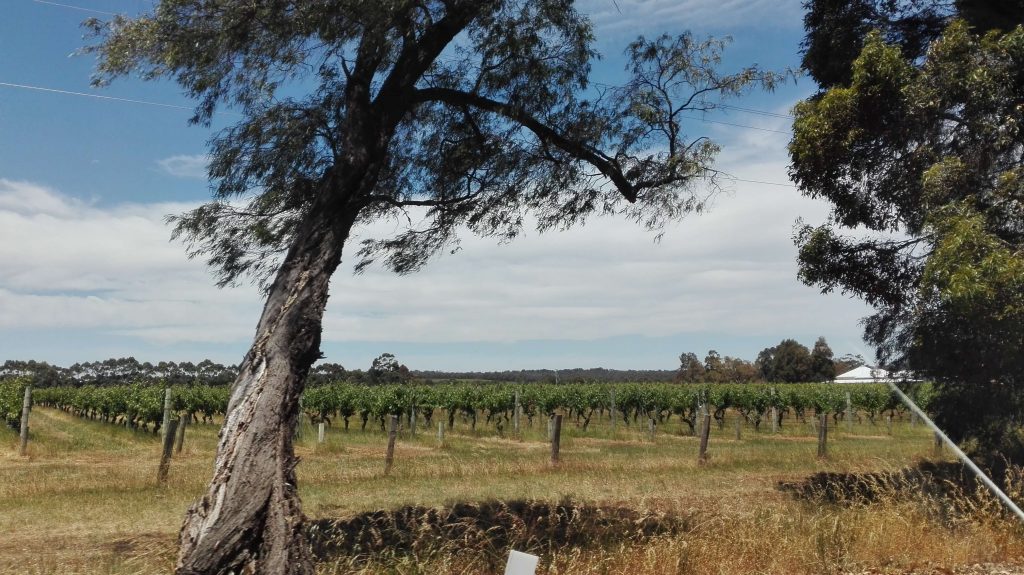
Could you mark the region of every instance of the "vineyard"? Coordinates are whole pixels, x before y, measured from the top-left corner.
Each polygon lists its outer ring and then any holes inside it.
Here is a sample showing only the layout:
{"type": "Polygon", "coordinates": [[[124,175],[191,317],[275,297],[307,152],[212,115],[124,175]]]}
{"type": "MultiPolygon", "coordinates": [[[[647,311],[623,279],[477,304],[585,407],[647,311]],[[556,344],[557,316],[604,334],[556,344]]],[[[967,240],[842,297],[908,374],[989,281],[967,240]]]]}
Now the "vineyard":
{"type": "MultiPolygon", "coordinates": [[[[932,516],[941,479],[922,487],[915,467],[922,461],[945,465],[950,455],[936,452],[931,432],[905,415],[883,385],[574,383],[566,384],[452,383],[368,386],[344,382],[309,388],[302,399],[303,415],[295,437],[301,494],[312,526],[347,535],[322,555],[318,575],[406,573],[500,573],[514,534],[525,541],[523,549],[543,556],[544,573],[617,574],[718,573],[720,564],[738,565],[735,572],[810,574],[860,572],[874,565],[1003,561],[1024,549],[997,503],[959,496],[964,505],[986,510],[949,528],[932,516]],[[872,506],[811,504],[780,488],[816,477],[858,479],[866,475],[909,479],[910,483],[879,484],[886,495],[872,506]],[[572,546],[519,527],[542,528],[538,513],[558,508],[585,530],[572,546]],[[815,457],[817,412],[847,418],[847,394],[855,419],[832,427],[828,457],[815,457]],[[562,415],[560,464],[551,463],[550,414],[562,415]],[[693,420],[711,437],[708,459],[698,458],[701,434],[690,435],[693,420]],[[403,416],[394,435],[379,430],[392,413],[403,416]],[[650,519],[678,527],[644,534],[650,519]],[[703,425],[701,403],[724,425],[703,425]],[[496,516],[494,527],[486,509],[515,509],[517,514],[496,516]],[[605,531],[590,530],[586,517],[598,518],[605,531]],[[463,526],[478,526],[479,534],[457,531],[463,526]],[[395,434],[393,465],[387,457],[395,434]]],[[[34,388],[29,449],[17,456],[18,433],[0,429],[8,448],[0,468],[0,541],[0,573],[143,575],[173,569],[182,515],[204,490],[229,392],[227,386],[140,384],[34,388]],[[168,439],[159,437],[166,388],[170,390],[171,408],[187,422],[187,434],[166,435],[178,441],[167,466],[168,439]]],[[[6,382],[3,389],[6,412],[19,412],[25,383],[6,382]]],[[[916,400],[927,405],[929,386],[917,386],[916,400]]]]}
{"type": "MultiPolygon", "coordinates": [[[[414,415],[428,426],[439,411],[452,428],[457,417],[464,418],[475,431],[479,425],[493,427],[500,435],[510,427],[518,403],[520,415],[530,424],[537,418],[563,414],[586,431],[593,417],[615,417],[626,425],[648,420],[663,423],[674,420],[694,430],[700,410],[706,408],[720,424],[729,409],[739,412],[746,421],[757,427],[774,411],[780,424],[787,415],[803,420],[807,413],[832,413],[838,418],[848,407],[872,421],[883,412],[899,413],[904,409],[892,392],[883,384],[715,384],[699,385],[628,383],[624,384],[484,384],[460,383],[366,386],[342,382],[308,389],[301,399],[302,409],[311,421],[347,428],[355,421],[364,431],[371,422],[383,429],[386,417],[392,414],[414,415]]],[[[34,402],[81,416],[138,429],[158,431],[163,416],[164,387],[135,384],[129,385],[42,388],[34,392],[34,402]]],[[[209,421],[226,411],[230,391],[226,386],[171,386],[172,410],[195,420],[209,421]]],[[[22,384],[6,383],[0,390],[0,404],[9,422],[17,422],[22,384]]],[[[930,385],[920,384],[910,391],[915,400],[926,410],[931,390],[930,385]]]]}
{"type": "Polygon", "coordinates": [[[20,420],[23,400],[24,388],[27,383],[25,379],[17,378],[8,380],[0,380],[0,419],[2,423],[14,429],[18,428],[20,420]]]}

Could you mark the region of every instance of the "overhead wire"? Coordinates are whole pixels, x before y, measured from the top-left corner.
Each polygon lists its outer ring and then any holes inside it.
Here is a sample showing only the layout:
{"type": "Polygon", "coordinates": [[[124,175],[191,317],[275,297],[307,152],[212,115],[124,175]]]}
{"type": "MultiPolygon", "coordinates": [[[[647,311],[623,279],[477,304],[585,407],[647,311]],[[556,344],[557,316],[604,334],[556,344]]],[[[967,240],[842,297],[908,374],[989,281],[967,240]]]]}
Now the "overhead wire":
{"type": "Polygon", "coordinates": [[[729,109],[748,113],[783,119],[796,119],[793,115],[749,108],[725,104],[719,104],[718,107],[725,109],[729,109]]]}
{"type": "Polygon", "coordinates": [[[113,16],[117,16],[119,14],[100,10],[55,2],[48,0],[31,0],[32,2],[59,7],[81,11],[113,16]]]}
{"type": "MultiPolygon", "coordinates": [[[[12,88],[29,90],[112,101],[192,111],[192,107],[150,101],[50,88],[40,86],[7,82],[0,81],[0,86],[12,88]]],[[[790,131],[779,130],[709,119],[704,117],[688,115],[687,118],[709,123],[745,129],[789,135],[790,131]]],[[[720,104],[716,107],[781,119],[793,119],[792,115],[725,104],[720,104]]],[[[118,14],[99,10],[56,2],[49,0],[30,0],[35,3],[113,16],[118,14]]],[[[751,183],[796,188],[793,184],[746,179],[730,176],[723,176],[728,180],[738,182],[751,183]]],[[[601,86],[606,84],[595,83],[601,86]]]]}
{"type": "MultiPolygon", "coordinates": [[[[0,86],[4,87],[29,90],[73,96],[84,97],[117,102],[136,104],[191,111],[190,107],[186,106],[104,95],[50,88],[39,86],[6,82],[0,81],[0,86]]],[[[731,181],[788,187],[796,187],[791,184],[746,179],[729,176],[723,176],[731,181]]],[[[707,120],[710,122],[733,126],[785,134],[789,132],[746,126],[741,126],[736,124],[707,120]]]]}
{"type": "Polygon", "coordinates": [[[106,100],[128,103],[139,104],[192,111],[191,107],[186,106],[119,97],[58,89],[32,85],[12,83],[0,81],[0,86],[60,94],[106,100]]]}
{"type": "Polygon", "coordinates": [[[778,130],[747,125],[727,122],[717,120],[713,120],[697,116],[685,115],[683,117],[708,123],[724,125],[741,128],[761,131],[781,134],[790,135],[791,131],[778,130]]]}

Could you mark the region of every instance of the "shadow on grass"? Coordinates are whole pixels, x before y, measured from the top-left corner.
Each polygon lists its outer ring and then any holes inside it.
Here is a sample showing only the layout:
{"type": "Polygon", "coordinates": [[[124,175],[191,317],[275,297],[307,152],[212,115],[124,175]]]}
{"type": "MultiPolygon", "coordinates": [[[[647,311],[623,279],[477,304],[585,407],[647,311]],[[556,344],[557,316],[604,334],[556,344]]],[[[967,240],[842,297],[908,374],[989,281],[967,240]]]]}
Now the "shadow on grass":
{"type": "Polygon", "coordinates": [[[692,529],[691,520],[679,516],[642,512],[625,507],[579,504],[566,499],[557,503],[538,501],[516,500],[460,503],[444,508],[409,506],[390,511],[367,512],[344,520],[317,520],[309,522],[310,538],[314,552],[321,561],[340,556],[377,560],[402,555],[427,556],[443,553],[474,554],[478,560],[495,568],[504,562],[510,548],[544,557],[567,547],[596,548],[626,541],[639,542],[658,536],[678,534],[692,529]]]}

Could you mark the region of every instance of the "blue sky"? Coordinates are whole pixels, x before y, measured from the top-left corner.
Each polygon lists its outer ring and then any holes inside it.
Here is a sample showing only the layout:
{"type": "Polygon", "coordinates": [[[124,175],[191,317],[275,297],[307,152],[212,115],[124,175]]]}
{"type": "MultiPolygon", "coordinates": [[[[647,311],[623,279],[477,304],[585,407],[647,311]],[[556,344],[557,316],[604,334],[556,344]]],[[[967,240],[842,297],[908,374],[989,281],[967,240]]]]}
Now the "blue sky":
{"type": "MultiPolygon", "coordinates": [[[[100,91],[89,87],[92,57],[72,55],[85,44],[80,21],[107,12],[137,13],[152,4],[147,0],[7,0],[0,26],[0,262],[0,359],[38,359],[60,364],[130,355],[144,361],[210,359],[237,364],[247,348],[261,307],[260,294],[250,286],[217,290],[202,263],[185,259],[183,245],[172,243],[162,217],[188,209],[210,196],[203,174],[205,145],[212,129],[187,125],[190,104],[172,84],[124,80],[100,91]],[[99,95],[100,99],[15,87],[10,84],[99,95]]],[[[589,367],[673,369],[681,352],[713,350],[750,359],[761,349],[790,336],[808,345],[823,334],[838,354],[863,352],[858,319],[870,311],[862,304],[838,294],[823,295],[797,282],[791,234],[795,218],[823,222],[828,209],[788,186],[735,182],[710,211],[668,228],[661,242],[627,222],[603,218],[568,232],[526,236],[509,245],[467,237],[459,254],[438,258],[419,274],[399,278],[375,268],[357,277],[343,266],[335,278],[325,321],[323,350],[329,359],[351,368],[367,368],[374,356],[390,351],[413,369],[497,369],[589,367]]],[[[797,66],[802,14],[799,0],[587,0],[578,6],[594,20],[602,60],[594,67],[594,79],[611,84],[621,79],[623,46],[637,36],[692,31],[695,35],[733,36],[722,67],[730,70],[753,62],[771,70],[797,66]]],[[[744,180],[785,184],[788,119],[733,110],[692,121],[688,132],[711,136],[723,146],[718,166],[744,180]]],[[[770,94],[755,94],[732,105],[783,114],[814,88],[803,78],[770,94]]],[[[357,232],[363,236],[390,232],[393,223],[357,232]]],[[[228,125],[237,118],[222,113],[213,128],[228,125]]]]}

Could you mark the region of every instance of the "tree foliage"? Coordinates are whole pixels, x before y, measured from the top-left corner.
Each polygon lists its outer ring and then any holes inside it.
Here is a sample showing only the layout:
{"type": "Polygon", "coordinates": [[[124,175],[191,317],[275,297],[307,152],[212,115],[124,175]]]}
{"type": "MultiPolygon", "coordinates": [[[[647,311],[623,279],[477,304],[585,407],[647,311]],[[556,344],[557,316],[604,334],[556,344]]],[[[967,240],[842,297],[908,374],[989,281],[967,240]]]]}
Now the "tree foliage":
{"type": "Polygon", "coordinates": [[[171,77],[199,102],[193,122],[208,123],[219,106],[228,105],[242,112],[244,120],[213,138],[209,171],[216,200],[171,220],[194,256],[205,256],[225,286],[249,275],[266,281],[276,269],[280,254],[292,243],[326,176],[344,177],[355,129],[379,135],[365,152],[374,156],[373,175],[352,198],[362,223],[387,218],[411,225],[391,238],[362,240],[360,267],[377,260],[401,274],[417,270],[437,251],[457,249],[459,230],[507,240],[519,235],[530,212],[541,230],[565,228],[596,214],[620,214],[650,229],[703,208],[719,174],[710,165],[719,147],[708,138],[688,136],[685,113],[709,110],[757,85],[770,89],[785,76],[749,67],[729,75],[718,72],[724,41],[683,35],[636,40],[627,47],[629,81],[618,87],[590,90],[588,77],[594,53],[591,24],[566,1],[518,2],[318,2],[212,3],[195,0],[163,0],[152,16],[89,24],[101,39],[97,85],[136,71],[146,78],[171,77]],[[307,89],[301,97],[284,88],[298,84],[307,89]]]}
{"type": "Polygon", "coordinates": [[[803,226],[797,229],[801,278],[805,283],[860,296],[877,310],[865,323],[867,340],[877,346],[881,362],[908,367],[937,382],[936,416],[954,439],[964,440],[991,465],[1003,457],[1024,462],[1024,442],[1019,431],[1024,420],[1024,403],[1019,392],[1024,372],[1024,143],[1024,34],[1017,11],[1011,19],[987,23],[997,29],[979,36],[965,19],[952,19],[922,53],[908,52],[880,31],[869,32],[851,69],[850,82],[829,87],[820,97],[798,104],[790,149],[791,175],[806,195],[829,200],[833,209],[828,223],[817,227],[803,226]]]}
{"type": "Polygon", "coordinates": [[[803,3],[806,10],[804,25],[807,33],[802,43],[802,66],[823,89],[849,85],[853,75],[853,62],[859,57],[869,33],[876,32],[890,45],[897,46],[908,61],[915,61],[923,58],[932,42],[936,40],[954,17],[961,17],[979,34],[994,30],[1007,31],[1024,22],[1024,1],[1020,0],[895,0],[808,0],[803,3]]]}
{"type": "Polygon", "coordinates": [[[718,145],[689,131],[684,123],[689,112],[709,110],[755,86],[772,89],[784,77],[749,66],[727,75],[718,71],[724,42],[684,34],[637,40],[626,47],[627,76],[622,85],[595,90],[588,81],[594,53],[592,24],[567,0],[290,1],[284,0],[161,0],[150,15],[89,24],[97,36],[97,84],[130,74],[174,80],[197,104],[194,122],[209,124],[217,110],[228,106],[243,118],[214,137],[209,150],[213,201],[170,220],[192,256],[205,257],[223,286],[254,276],[267,288],[267,299],[252,346],[239,368],[218,450],[214,478],[205,496],[188,510],[177,573],[312,573],[312,561],[297,526],[303,519],[297,494],[291,434],[310,367],[319,358],[322,321],[330,283],[354,227],[384,219],[400,222],[395,236],[362,239],[357,270],[376,261],[401,274],[418,270],[436,253],[457,250],[460,232],[510,241],[532,222],[542,231],[574,226],[595,215],[616,214],[652,230],[701,209],[717,187],[713,161],[718,145]]]}

